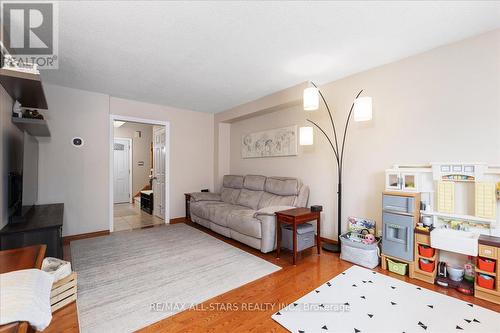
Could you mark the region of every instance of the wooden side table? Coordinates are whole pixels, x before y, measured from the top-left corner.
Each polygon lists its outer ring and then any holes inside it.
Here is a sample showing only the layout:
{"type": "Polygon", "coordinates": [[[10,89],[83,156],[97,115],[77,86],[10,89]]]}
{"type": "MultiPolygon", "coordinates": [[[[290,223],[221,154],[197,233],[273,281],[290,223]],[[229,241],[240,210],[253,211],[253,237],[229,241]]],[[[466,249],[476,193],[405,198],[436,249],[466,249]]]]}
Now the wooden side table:
{"type": "Polygon", "coordinates": [[[191,194],[189,193],[185,193],[185,217],[188,219],[190,219],[190,202],[191,194]]]}
{"type": "Polygon", "coordinates": [[[316,245],[318,254],[320,254],[321,241],[320,240],[320,212],[313,212],[308,208],[295,208],[292,209],[276,212],[277,242],[277,258],[281,257],[280,256],[281,240],[282,236],[281,229],[281,224],[291,224],[293,231],[293,264],[296,265],[297,247],[297,225],[303,224],[312,221],[316,220],[317,226],[316,245]]]}

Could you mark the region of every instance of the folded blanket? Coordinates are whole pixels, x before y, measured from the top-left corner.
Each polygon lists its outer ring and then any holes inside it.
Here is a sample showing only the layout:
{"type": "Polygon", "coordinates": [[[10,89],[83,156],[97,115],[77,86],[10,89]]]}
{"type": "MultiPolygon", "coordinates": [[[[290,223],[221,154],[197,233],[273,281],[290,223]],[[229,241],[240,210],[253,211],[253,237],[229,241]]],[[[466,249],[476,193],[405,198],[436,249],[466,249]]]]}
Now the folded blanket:
{"type": "Polygon", "coordinates": [[[44,330],[50,323],[52,319],[50,301],[50,296],[53,280],[53,276],[43,271],[36,269],[27,269],[0,274],[0,325],[18,321],[27,321],[32,326],[38,330],[44,330]]]}

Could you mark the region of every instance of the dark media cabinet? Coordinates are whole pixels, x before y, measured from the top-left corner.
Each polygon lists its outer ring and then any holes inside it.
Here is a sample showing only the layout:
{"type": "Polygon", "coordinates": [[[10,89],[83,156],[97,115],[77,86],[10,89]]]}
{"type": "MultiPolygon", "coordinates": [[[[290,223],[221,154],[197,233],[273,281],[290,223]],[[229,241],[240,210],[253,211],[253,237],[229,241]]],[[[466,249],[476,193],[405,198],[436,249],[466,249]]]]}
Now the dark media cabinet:
{"type": "Polygon", "coordinates": [[[5,250],[24,247],[32,245],[47,244],[46,256],[50,257],[63,258],[62,230],[64,210],[64,204],[60,204],[36,205],[26,214],[25,221],[17,223],[10,223],[0,230],[0,250],[5,250]]]}
{"type": "Polygon", "coordinates": [[[140,201],[141,205],[141,209],[149,214],[153,215],[153,192],[151,191],[141,191],[141,199],[140,201]]]}

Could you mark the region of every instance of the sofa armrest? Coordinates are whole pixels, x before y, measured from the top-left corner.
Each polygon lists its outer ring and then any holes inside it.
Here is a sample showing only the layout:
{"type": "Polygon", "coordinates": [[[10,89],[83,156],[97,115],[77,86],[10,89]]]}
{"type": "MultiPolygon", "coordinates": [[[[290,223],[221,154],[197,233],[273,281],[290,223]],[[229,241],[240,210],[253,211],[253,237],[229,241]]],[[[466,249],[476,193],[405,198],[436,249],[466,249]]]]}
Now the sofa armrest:
{"type": "Polygon", "coordinates": [[[276,247],[276,220],[275,213],[279,211],[295,208],[297,208],[293,206],[269,206],[271,207],[266,207],[259,210],[254,213],[254,217],[261,221],[262,238],[261,239],[261,252],[266,253],[273,251],[276,247]]]}
{"type": "Polygon", "coordinates": [[[274,216],[276,212],[295,208],[297,207],[291,206],[268,206],[270,207],[265,207],[258,210],[254,213],[254,217],[262,216],[265,215],[270,216],[274,216]]]}
{"type": "Polygon", "coordinates": [[[191,195],[191,200],[196,202],[197,201],[223,201],[221,200],[221,196],[219,193],[207,192],[197,192],[189,194],[191,195]]]}

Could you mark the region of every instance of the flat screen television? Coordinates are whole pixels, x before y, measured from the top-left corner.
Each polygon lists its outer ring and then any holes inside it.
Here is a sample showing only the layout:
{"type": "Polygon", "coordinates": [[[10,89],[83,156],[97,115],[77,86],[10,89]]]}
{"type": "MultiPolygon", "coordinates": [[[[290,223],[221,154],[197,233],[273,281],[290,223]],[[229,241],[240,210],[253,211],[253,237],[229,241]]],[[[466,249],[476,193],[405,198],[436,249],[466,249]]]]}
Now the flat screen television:
{"type": "Polygon", "coordinates": [[[9,138],[9,143],[7,146],[8,194],[8,207],[9,223],[16,223],[23,222],[25,217],[33,207],[37,201],[38,189],[38,164],[39,148],[37,139],[24,131],[23,135],[9,138]]]}

